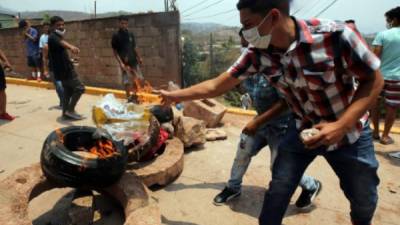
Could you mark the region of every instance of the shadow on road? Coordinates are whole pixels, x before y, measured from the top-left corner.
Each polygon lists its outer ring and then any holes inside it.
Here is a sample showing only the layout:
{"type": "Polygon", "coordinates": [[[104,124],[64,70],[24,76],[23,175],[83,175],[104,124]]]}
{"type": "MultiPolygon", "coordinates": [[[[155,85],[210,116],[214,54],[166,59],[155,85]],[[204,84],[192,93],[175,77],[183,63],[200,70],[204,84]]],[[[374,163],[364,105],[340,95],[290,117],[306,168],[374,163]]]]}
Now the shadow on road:
{"type": "Polygon", "coordinates": [[[58,117],[56,121],[60,124],[67,126],[72,126],[75,125],[71,122],[73,121],[63,119],[63,117],[61,116],[59,117],[58,117]]]}
{"type": "Polygon", "coordinates": [[[199,225],[195,223],[187,222],[175,221],[167,219],[165,216],[161,216],[163,217],[161,219],[163,224],[170,225],[199,225]]]}
{"type": "Polygon", "coordinates": [[[394,153],[399,151],[376,151],[376,154],[383,157],[384,158],[392,164],[392,165],[400,167],[400,160],[389,156],[389,154],[394,153]]]}
{"type": "MultiPolygon", "coordinates": [[[[242,188],[241,196],[230,201],[227,204],[232,211],[245,214],[255,218],[258,218],[262,207],[264,196],[266,189],[258,186],[254,186],[244,185],[242,188]]],[[[187,189],[210,189],[221,190],[225,187],[226,183],[205,183],[191,184],[173,183],[166,187],[165,187],[164,191],[171,192],[175,192],[187,189]]],[[[312,212],[316,207],[313,206],[306,210],[300,210],[293,205],[289,205],[285,217],[293,216],[299,214],[312,212]]],[[[180,225],[180,223],[175,224],[171,223],[174,225],[180,225]]],[[[210,203],[212,200],[210,198],[210,203]]]]}
{"type": "Polygon", "coordinates": [[[0,120],[0,126],[7,124],[13,121],[4,120],[0,120]]]}

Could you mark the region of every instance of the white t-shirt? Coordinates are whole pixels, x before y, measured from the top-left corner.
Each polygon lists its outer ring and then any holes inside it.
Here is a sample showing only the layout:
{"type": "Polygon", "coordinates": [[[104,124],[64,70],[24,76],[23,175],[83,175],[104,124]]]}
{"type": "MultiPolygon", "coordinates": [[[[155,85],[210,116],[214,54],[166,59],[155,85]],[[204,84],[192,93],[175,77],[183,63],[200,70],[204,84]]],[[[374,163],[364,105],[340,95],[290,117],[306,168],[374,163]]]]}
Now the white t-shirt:
{"type": "Polygon", "coordinates": [[[46,34],[42,34],[39,41],[39,48],[42,49],[43,49],[43,48],[47,43],[48,45],[48,35],[46,34]]]}

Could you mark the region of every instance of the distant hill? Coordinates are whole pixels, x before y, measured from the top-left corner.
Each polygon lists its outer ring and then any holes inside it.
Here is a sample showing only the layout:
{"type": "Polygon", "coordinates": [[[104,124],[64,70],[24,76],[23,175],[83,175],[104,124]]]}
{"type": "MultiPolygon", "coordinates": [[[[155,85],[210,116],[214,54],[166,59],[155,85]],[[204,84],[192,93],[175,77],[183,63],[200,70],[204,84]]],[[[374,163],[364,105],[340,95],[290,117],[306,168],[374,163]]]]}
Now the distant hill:
{"type": "Polygon", "coordinates": [[[14,15],[16,13],[11,10],[7,8],[5,8],[1,6],[0,7],[0,13],[6,14],[10,14],[14,15]]]}
{"type": "Polygon", "coordinates": [[[239,39],[238,35],[239,27],[232,27],[214,23],[182,23],[181,26],[181,30],[183,34],[191,35],[195,42],[207,42],[209,41],[210,33],[212,33],[215,41],[225,41],[229,39],[231,37],[235,40],[239,39]]]}
{"type": "Polygon", "coordinates": [[[182,23],[181,26],[181,30],[188,30],[192,32],[192,34],[195,34],[207,32],[208,33],[223,29],[228,27],[223,25],[214,23],[182,23]]]}
{"type": "MultiPolygon", "coordinates": [[[[60,16],[66,20],[67,21],[77,20],[81,20],[93,18],[93,14],[86,13],[86,12],[69,11],[65,11],[59,10],[61,11],[55,10],[51,10],[51,11],[25,12],[21,12],[21,17],[24,18],[42,18],[46,13],[50,16],[54,16],[55,15],[60,16]]],[[[112,17],[112,16],[125,15],[131,14],[133,13],[122,11],[118,11],[120,12],[113,12],[97,14],[97,18],[112,17]]]]}
{"type": "MultiPolygon", "coordinates": [[[[240,27],[231,27],[219,24],[213,23],[181,23],[181,29],[182,33],[190,34],[190,36],[193,36],[196,42],[208,42],[209,40],[210,33],[213,33],[215,41],[226,41],[231,37],[236,40],[238,40],[238,36],[237,33],[240,27]]],[[[82,12],[74,11],[52,10],[46,11],[30,11],[20,12],[20,16],[25,19],[42,18],[47,14],[50,16],[58,15],[65,19],[66,21],[81,20],[93,18],[93,14],[82,12]]],[[[131,12],[121,11],[116,12],[112,12],[97,14],[97,18],[101,18],[122,15],[127,15],[132,14],[131,12]]],[[[18,13],[9,9],[0,6],[0,12],[13,14],[17,15],[18,13]]]]}
{"type": "Polygon", "coordinates": [[[83,12],[69,11],[59,11],[53,10],[51,11],[45,11],[29,12],[31,11],[21,12],[20,14],[21,18],[27,19],[34,18],[41,18],[45,15],[47,14],[50,16],[54,16],[56,15],[61,17],[65,19],[64,20],[68,21],[75,20],[81,20],[90,18],[91,15],[87,13],[83,12]]]}

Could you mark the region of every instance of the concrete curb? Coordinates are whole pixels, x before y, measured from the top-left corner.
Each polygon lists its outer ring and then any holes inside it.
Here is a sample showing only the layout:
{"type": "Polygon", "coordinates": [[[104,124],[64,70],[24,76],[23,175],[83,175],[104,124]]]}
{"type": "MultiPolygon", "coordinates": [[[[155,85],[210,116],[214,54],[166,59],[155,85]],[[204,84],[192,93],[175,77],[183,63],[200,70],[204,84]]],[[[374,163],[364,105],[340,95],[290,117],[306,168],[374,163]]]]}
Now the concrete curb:
{"type": "MultiPolygon", "coordinates": [[[[42,88],[50,89],[54,89],[54,87],[52,83],[45,81],[43,81],[39,82],[34,80],[29,80],[17,78],[6,77],[6,82],[10,84],[22,85],[27,86],[42,88]]],[[[110,89],[106,88],[101,88],[86,86],[86,90],[85,92],[86,94],[95,95],[105,95],[109,93],[115,94],[114,95],[118,98],[125,98],[125,92],[121,90],[110,89]]],[[[230,107],[231,108],[227,108],[227,113],[246,116],[255,116],[258,114],[253,110],[245,110],[240,108],[236,108],[230,107]]],[[[391,133],[396,134],[400,134],[400,127],[394,127],[391,129],[391,133]]],[[[380,126],[380,131],[383,131],[383,126],[380,126]]],[[[371,128],[373,127],[371,124],[371,128]]]]}
{"type": "MultiPolygon", "coordinates": [[[[54,85],[50,82],[44,81],[26,80],[26,79],[13,78],[7,77],[6,80],[7,83],[11,84],[28,86],[42,88],[50,89],[54,89],[54,85]]],[[[121,90],[110,89],[104,88],[99,88],[95,87],[85,86],[86,90],[85,91],[86,94],[95,95],[104,95],[110,93],[114,94],[117,98],[125,98],[125,92],[121,90]]]]}

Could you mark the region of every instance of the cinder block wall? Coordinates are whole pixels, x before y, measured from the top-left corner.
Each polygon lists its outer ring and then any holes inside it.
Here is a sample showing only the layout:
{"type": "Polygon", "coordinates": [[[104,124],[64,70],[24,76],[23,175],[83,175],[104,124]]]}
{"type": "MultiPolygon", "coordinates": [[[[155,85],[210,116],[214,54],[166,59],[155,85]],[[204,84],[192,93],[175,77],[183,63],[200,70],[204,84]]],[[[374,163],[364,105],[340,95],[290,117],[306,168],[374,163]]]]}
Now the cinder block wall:
{"type": "MultiPolygon", "coordinates": [[[[154,13],[138,14],[129,16],[129,28],[135,35],[138,48],[144,62],[142,69],[145,79],[149,81],[152,85],[158,88],[166,84],[171,80],[181,85],[181,72],[182,68],[181,61],[180,26],[179,12],[163,12],[161,13],[154,13]]],[[[115,88],[122,89],[118,64],[114,57],[111,45],[111,38],[113,33],[118,30],[118,17],[97,19],[80,21],[66,22],[66,40],[72,44],[80,48],[81,52],[77,57],[80,65],[76,67],[77,71],[85,85],[101,87],[115,88]]],[[[11,29],[0,29],[0,47],[8,57],[18,74],[12,76],[24,78],[30,73],[26,60],[25,48],[20,30],[13,28],[11,29]]]]}

